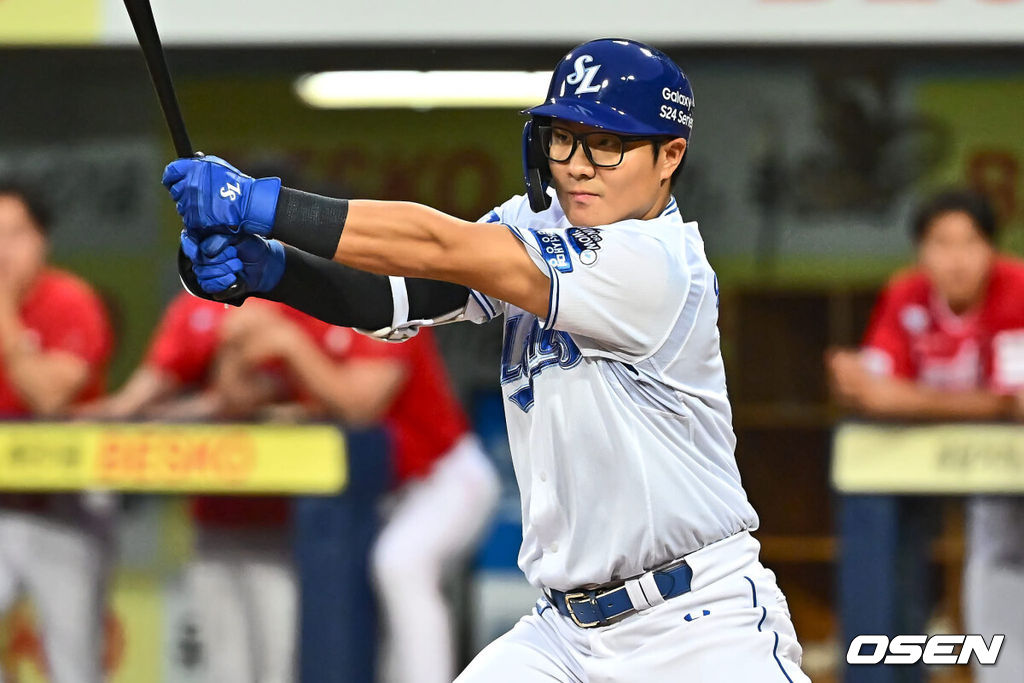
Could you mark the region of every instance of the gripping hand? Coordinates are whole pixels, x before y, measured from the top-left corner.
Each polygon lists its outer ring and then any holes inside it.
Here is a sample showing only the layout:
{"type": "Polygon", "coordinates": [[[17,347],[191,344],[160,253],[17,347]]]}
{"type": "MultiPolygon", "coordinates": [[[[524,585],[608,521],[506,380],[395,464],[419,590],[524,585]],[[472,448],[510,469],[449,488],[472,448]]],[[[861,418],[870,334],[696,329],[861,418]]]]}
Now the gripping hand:
{"type": "Polygon", "coordinates": [[[176,209],[183,219],[186,228],[193,232],[243,233],[253,235],[270,236],[281,186],[281,180],[275,177],[255,179],[243,173],[222,159],[212,156],[176,159],[165,168],[162,181],[176,203],[176,209]]]}
{"type": "Polygon", "coordinates": [[[191,270],[200,289],[213,297],[224,292],[238,280],[243,284],[245,294],[271,291],[277,284],[283,275],[285,264],[284,247],[280,242],[250,235],[209,234],[204,236],[186,230],[181,233],[181,248],[184,255],[191,263],[191,270]]]}

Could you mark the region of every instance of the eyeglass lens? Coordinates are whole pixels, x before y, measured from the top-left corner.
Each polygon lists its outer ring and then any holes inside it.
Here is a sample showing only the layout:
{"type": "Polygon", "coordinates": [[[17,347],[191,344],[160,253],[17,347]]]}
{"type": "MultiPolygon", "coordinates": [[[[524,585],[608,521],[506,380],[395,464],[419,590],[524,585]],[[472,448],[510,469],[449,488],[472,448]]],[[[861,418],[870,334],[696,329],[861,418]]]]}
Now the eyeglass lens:
{"type": "Polygon", "coordinates": [[[595,166],[610,167],[618,165],[623,158],[624,142],[618,135],[599,131],[577,135],[567,129],[556,127],[551,127],[545,131],[545,148],[549,159],[556,162],[563,162],[568,160],[574,152],[578,141],[582,141],[586,155],[595,166]]]}

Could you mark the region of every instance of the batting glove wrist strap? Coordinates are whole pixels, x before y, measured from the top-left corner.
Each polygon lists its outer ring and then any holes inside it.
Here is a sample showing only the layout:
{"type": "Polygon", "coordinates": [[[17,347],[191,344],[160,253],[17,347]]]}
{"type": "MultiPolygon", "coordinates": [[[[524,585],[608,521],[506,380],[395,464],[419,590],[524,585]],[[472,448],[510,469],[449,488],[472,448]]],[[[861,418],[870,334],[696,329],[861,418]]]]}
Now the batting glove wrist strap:
{"type": "Polygon", "coordinates": [[[330,260],[335,256],[344,225],[348,214],[348,200],[336,199],[282,187],[276,202],[276,208],[273,220],[273,236],[278,239],[304,252],[330,260]]]}
{"type": "Polygon", "coordinates": [[[273,229],[276,209],[282,187],[280,178],[274,177],[256,179],[252,182],[240,227],[241,232],[263,236],[268,236],[273,229]]]}

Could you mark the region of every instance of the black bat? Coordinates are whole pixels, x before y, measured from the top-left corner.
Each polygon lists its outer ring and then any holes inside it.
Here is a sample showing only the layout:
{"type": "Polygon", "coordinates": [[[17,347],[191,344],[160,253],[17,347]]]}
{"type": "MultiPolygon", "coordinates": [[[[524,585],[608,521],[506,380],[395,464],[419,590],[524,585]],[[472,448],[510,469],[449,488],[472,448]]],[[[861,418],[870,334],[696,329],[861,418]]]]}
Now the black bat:
{"type": "Polygon", "coordinates": [[[154,85],[165,120],[171,135],[176,152],[179,157],[190,157],[195,155],[180,110],[149,0],[123,0],[144,56],[147,67],[154,85]]]}
{"type": "MultiPolygon", "coordinates": [[[[184,123],[149,0],[123,0],[138,40],[178,157],[203,156],[200,152],[194,151],[184,123]]],[[[226,290],[212,295],[202,291],[192,270],[190,262],[179,249],[178,265],[182,283],[195,296],[225,300],[234,298],[245,290],[239,278],[226,290]]]]}

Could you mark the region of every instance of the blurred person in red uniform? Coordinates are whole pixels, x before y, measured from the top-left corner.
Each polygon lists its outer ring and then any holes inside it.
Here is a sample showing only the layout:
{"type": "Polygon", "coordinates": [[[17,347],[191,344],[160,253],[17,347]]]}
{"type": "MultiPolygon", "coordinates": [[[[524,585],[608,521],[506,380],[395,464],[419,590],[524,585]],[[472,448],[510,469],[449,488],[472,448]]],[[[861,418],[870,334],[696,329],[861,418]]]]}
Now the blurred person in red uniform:
{"type": "Polygon", "coordinates": [[[430,330],[402,344],[389,344],[306,316],[301,326],[278,316],[278,320],[236,319],[226,325],[236,356],[252,366],[274,359],[281,361],[301,388],[331,416],[353,426],[384,422],[393,439],[394,492],[386,504],[386,522],[372,550],[371,568],[387,634],[381,679],[398,683],[450,683],[456,673],[452,618],[441,590],[446,571],[469,552],[496,507],[499,491],[498,475],[469,426],[451,388],[430,330]]]}
{"type": "MultiPolygon", "coordinates": [[[[93,410],[109,416],[244,417],[248,411],[282,397],[303,399],[310,416],[328,417],[356,427],[384,422],[393,437],[396,493],[390,520],[375,545],[373,568],[391,637],[390,666],[397,681],[451,681],[455,670],[451,620],[440,589],[444,569],[468,550],[494,509],[498,492],[497,474],[481,449],[453,395],[432,337],[400,345],[383,344],[345,328],[333,327],[284,306],[258,300],[235,309],[183,293],[168,308],[144,362],[122,389],[93,410]],[[182,403],[168,400],[189,386],[206,388],[182,403]]],[[[217,641],[207,643],[211,681],[278,681],[271,672],[283,670],[285,649],[290,675],[295,625],[294,576],[289,565],[275,560],[265,533],[261,541],[245,531],[246,524],[264,529],[276,521],[273,499],[200,498],[193,507],[200,528],[196,561],[188,575],[202,630],[217,634],[217,641]]]]}
{"type": "MultiPolygon", "coordinates": [[[[896,275],[880,295],[861,349],[834,351],[827,359],[834,391],[840,399],[868,416],[912,420],[1024,420],[1024,262],[998,254],[995,247],[996,221],[992,208],[982,196],[960,191],[945,191],[923,204],[913,224],[918,267],[896,275]]],[[[979,683],[1019,681],[1024,667],[1024,613],[1018,606],[1024,599],[1024,497],[978,496],[968,502],[968,541],[963,599],[967,633],[1007,635],[997,666],[979,667],[974,672],[979,683]]]]}
{"type": "MultiPolygon", "coordinates": [[[[104,390],[105,372],[114,341],[105,307],[93,289],[78,277],[47,265],[50,219],[45,207],[28,188],[0,182],[0,418],[18,420],[39,418],[56,419],[66,415],[71,404],[96,397],[104,390]]],[[[9,609],[22,591],[30,596],[42,631],[50,680],[56,683],[93,683],[102,680],[103,612],[113,506],[110,496],[95,494],[0,494],[0,613],[9,609]]]]}
{"type": "MultiPolygon", "coordinates": [[[[298,596],[289,531],[289,504],[286,498],[275,496],[195,496],[189,505],[196,527],[194,558],[186,572],[186,588],[203,645],[204,679],[218,683],[283,683],[294,680],[298,596]]],[[[143,362],[119,391],[79,412],[90,417],[121,418],[145,417],[180,420],[254,419],[266,417],[266,410],[294,396],[272,362],[249,367],[230,356],[222,355],[224,325],[230,318],[251,316],[253,309],[286,307],[262,301],[250,302],[241,310],[181,293],[171,302],[159,324],[143,362]]]]}

